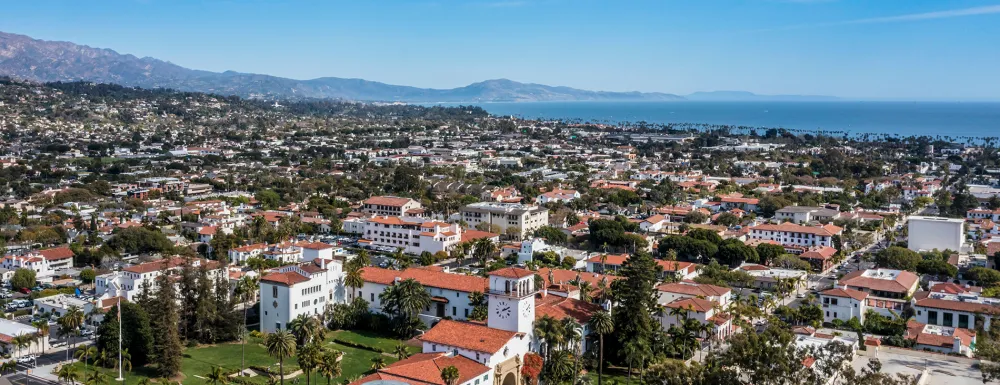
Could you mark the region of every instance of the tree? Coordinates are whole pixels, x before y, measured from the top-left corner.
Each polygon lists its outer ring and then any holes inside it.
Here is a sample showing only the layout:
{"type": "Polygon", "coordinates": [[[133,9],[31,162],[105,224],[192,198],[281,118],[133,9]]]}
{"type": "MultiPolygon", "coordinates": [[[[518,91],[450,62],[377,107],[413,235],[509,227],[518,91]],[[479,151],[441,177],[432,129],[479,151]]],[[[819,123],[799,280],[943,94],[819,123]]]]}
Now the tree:
{"type": "Polygon", "coordinates": [[[988,268],[980,267],[973,267],[963,274],[967,278],[978,282],[980,286],[989,287],[997,285],[1000,281],[1000,271],[988,268]]]}
{"type": "Polygon", "coordinates": [[[87,346],[82,348],[81,348],[74,351],[74,358],[81,360],[85,363],[85,370],[86,372],[88,360],[92,357],[97,355],[97,349],[93,346],[87,346]]]}
{"type": "Polygon", "coordinates": [[[778,268],[809,271],[812,267],[810,263],[805,261],[801,259],[797,256],[789,254],[785,254],[780,256],[772,261],[772,266],[778,268]]]}
{"type": "Polygon", "coordinates": [[[599,339],[598,368],[598,385],[603,385],[603,367],[605,366],[604,355],[604,336],[610,334],[614,331],[614,325],[612,317],[606,311],[600,310],[593,314],[589,322],[590,329],[593,333],[597,334],[599,339]]]}
{"type": "MultiPolygon", "coordinates": [[[[48,337],[50,333],[50,328],[48,320],[41,320],[39,321],[32,322],[32,326],[34,326],[38,330],[37,334],[38,338],[44,340],[44,338],[48,337]]],[[[45,352],[45,344],[42,344],[42,354],[46,353],[45,352]]]]}
{"type": "Polygon", "coordinates": [[[715,220],[716,224],[728,227],[732,227],[741,223],[741,219],[734,214],[727,212],[722,212],[715,220]]]}
{"type": "MultiPolygon", "coordinates": [[[[85,318],[82,310],[78,307],[72,304],[67,310],[67,312],[60,317],[58,322],[65,331],[67,335],[76,336],[79,332],[79,328],[83,325],[85,318]]],[[[67,354],[75,345],[75,339],[71,339],[70,349],[67,349],[67,354]]]]}
{"type": "Polygon", "coordinates": [[[758,263],[767,265],[778,257],[786,253],[785,248],[780,245],[765,243],[761,243],[756,246],[757,255],[759,260],[758,263]]]}
{"type": "Polygon", "coordinates": [[[470,320],[477,321],[485,321],[488,317],[488,304],[486,296],[481,292],[476,291],[469,294],[469,302],[473,309],[469,317],[470,320]]]}
{"type": "Polygon", "coordinates": [[[419,282],[412,278],[400,281],[389,287],[378,296],[383,305],[383,311],[394,316],[393,320],[394,328],[399,336],[407,338],[411,337],[419,326],[420,322],[417,317],[421,309],[430,305],[431,301],[430,295],[419,282]]]}
{"type": "Polygon", "coordinates": [[[75,385],[75,382],[80,379],[80,374],[76,366],[72,365],[62,365],[57,372],[57,377],[62,381],[66,381],[71,382],[71,385],[75,385]]]}
{"type": "Polygon", "coordinates": [[[372,357],[370,361],[371,363],[370,368],[373,370],[377,370],[385,368],[387,366],[384,357],[380,356],[375,356],[377,357],[372,357]]]}
{"type": "Polygon", "coordinates": [[[456,367],[452,365],[441,369],[440,374],[441,378],[446,385],[456,385],[460,375],[459,371],[456,367]]]}
{"type": "Polygon", "coordinates": [[[897,246],[892,246],[875,254],[875,263],[880,267],[901,270],[916,271],[919,264],[923,259],[919,254],[911,250],[897,246]]]}
{"type": "Polygon", "coordinates": [[[254,198],[260,203],[264,209],[274,209],[280,206],[281,200],[280,196],[275,192],[271,190],[258,191],[254,198]]]}
{"type": "Polygon", "coordinates": [[[317,369],[320,374],[327,378],[327,385],[330,385],[332,378],[342,376],[342,371],[340,361],[342,354],[342,352],[330,349],[324,349],[317,369]]]}
{"type": "Polygon", "coordinates": [[[93,283],[96,278],[96,272],[91,268],[87,268],[83,270],[82,270],[80,274],[80,279],[84,282],[82,283],[88,284],[93,283]]]}
{"type": "Polygon", "coordinates": [[[434,255],[427,251],[423,251],[419,256],[419,260],[421,265],[424,266],[429,266],[433,265],[436,261],[434,255]]]}
{"type": "Polygon", "coordinates": [[[718,246],[710,241],[696,239],[685,236],[669,236],[660,241],[657,249],[662,256],[673,250],[676,254],[678,259],[694,261],[705,261],[713,257],[718,251],[718,246]]]}
{"type": "Polygon", "coordinates": [[[704,223],[709,219],[709,215],[697,210],[693,210],[684,216],[684,223],[695,224],[700,224],[704,223]]]}
{"type": "Polygon", "coordinates": [[[86,377],[85,382],[88,385],[100,385],[109,383],[109,379],[107,375],[102,371],[98,370],[94,370],[86,377]]]}
{"type": "Polygon", "coordinates": [[[716,232],[708,229],[696,228],[688,231],[685,235],[690,238],[698,240],[708,241],[716,245],[721,244],[723,240],[721,236],[716,232]]]}
{"type": "Polygon", "coordinates": [[[304,373],[306,378],[306,384],[310,385],[311,372],[319,366],[322,359],[322,349],[317,341],[313,343],[310,343],[297,352],[297,363],[304,373]]]}
{"type": "Polygon", "coordinates": [[[285,374],[283,368],[284,359],[290,357],[295,354],[296,345],[294,336],[284,330],[280,330],[267,336],[264,342],[264,345],[268,355],[279,360],[279,371],[282,385],[285,374]]]}
{"type": "Polygon", "coordinates": [[[36,274],[34,270],[22,268],[18,268],[14,274],[10,281],[11,287],[14,290],[31,289],[37,285],[36,278],[36,274]]]}
{"type": "Polygon", "coordinates": [[[165,274],[157,277],[158,283],[156,292],[152,302],[154,306],[149,309],[153,312],[150,316],[151,327],[154,332],[153,337],[153,354],[154,360],[157,364],[157,374],[165,378],[173,377],[180,370],[183,351],[178,328],[180,321],[177,303],[177,295],[174,283],[170,276],[165,274]]]}
{"type": "Polygon", "coordinates": [[[927,275],[933,275],[947,277],[955,277],[958,271],[957,267],[954,266],[941,259],[924,259],[919,262],[916,268],[916,272],[927,275]]]}
{"type": "Polygon", "coordinates": [[[723,242],[719,247],[718,251],[715,256],[720,262],[732,266],[737,266],[745,262],[755,263],[760,260],[755,248],[748,246],[741,241],[735,238],[730,238],[723,242]]]}
{"type": "Polygon", "coordinates": [[[537,237],[546,239],[549,243],[555,245],[562,244],[567,242],[568,238],[567,234],[561,229],[556,228],[552,226],[543,226],[534,231],[534,236],[537,237]]]}
{"type": "Polygon", "coordinates": [[[659,326],[651,316],[657,309],[657,297],[655,287],[663,268],[647,253],[640,252],[632,256],[625,261],[620,271],[621,279],[615,280],[612,284],[612,290],[615,296],[616,309],[612,312],[617,336],[617,341],[621,349],[617,349],[620,357],[626,359],[631,366],[638,358],[640,370],[642,370],[644,359],[650,355],[650,343],[654,336],[654,332],[659,326]]]}
{"type": "Polygon", "coordinates": [[[229,378],[225,373],[221,367],[217,366],[213,366],[211,372],[206,375],[207,382],[212,385],[224,385],[228,383],[229,378]]]}

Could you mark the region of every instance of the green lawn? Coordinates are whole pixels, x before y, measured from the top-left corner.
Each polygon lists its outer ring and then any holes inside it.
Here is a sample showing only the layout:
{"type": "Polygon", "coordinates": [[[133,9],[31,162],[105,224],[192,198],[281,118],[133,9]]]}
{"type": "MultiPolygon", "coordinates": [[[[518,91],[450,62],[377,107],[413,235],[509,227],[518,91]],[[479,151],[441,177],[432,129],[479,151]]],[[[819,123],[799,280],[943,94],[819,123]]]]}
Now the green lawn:
{"type": "MultiPolygon", "coordinates": [[[[400,344],[400,340],[384,337],[369,331],[353,331],[344,330],[331,332],[331,339],[335,338],[355,343],[363,344],[369,346],[381,348],[385,353],[393,353],[396,346],[400,344]]],[[[411,354],[421,352],[421,348],[416,346],[412,346],[406,345],[411,354]]]]}
{"type": "MultiPolygon", "coordinates": [[[[213,366],[220,366],[229,371],[238,370],[241,366],[242,349],[240,343],[228,343],[224,344],[199,346],[185,349],[182,363],[183,385],[206,385],[205,377],[211,372],[213,366]]],[[[382,347],[389,353],[402,341],[351,331],[339,331],[329,334],[325,345],[345,353],[341,363],[343,376],[333,379],[333,383],[339,383],[343,380],[362,376],[370,372],[371,359],[380,353],[354,348],[331,342],[334,335],[345,340],[361,342],[382,347]]],[[[246,366],[257,365],[278,368],[278,361],[267,354],[259,339],[250,338],[246,345],[246,366]]],[[[126,383],[134,384],[143,378],[150,378],[154,376],[150,368],[137,368],[131,373],[126,373],[126,383]]],[[[296,356],[286,359],[284,364],[286,371],[297,370],[296,356]]],[[[311,384],[326,385],[327,379],[316,373],[311,373],[311,384]]],[[[111,379],[117,377],[117,370],[101,368],[111,379]]],[[[267,376],[257,376],[250,380],[262,384],[266,384],[267,376]]],[[[395,362],[396,358],[386,355],[382,355],[387,364],[395,362]]],[[[306,384],[303,374],[294,378],[299,379],[301,384],[306,384]]],[[[76,363],[82,375],[83,363],[76,363]]]]}

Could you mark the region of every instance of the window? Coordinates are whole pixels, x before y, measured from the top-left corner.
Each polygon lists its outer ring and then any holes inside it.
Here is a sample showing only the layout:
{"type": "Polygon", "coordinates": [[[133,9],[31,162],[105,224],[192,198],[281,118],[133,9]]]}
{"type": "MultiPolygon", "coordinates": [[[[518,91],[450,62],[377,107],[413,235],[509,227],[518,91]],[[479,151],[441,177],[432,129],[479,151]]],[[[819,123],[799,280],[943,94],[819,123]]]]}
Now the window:
{"type": "Polygon", "coordinates": [[[954,326],[953,323],[953,315],[955,314],[948,312],[943,312],[943,318],[942,325],[945,326],[950,326],[948,327],[954,326]]]}
{"type": "Polygon", "coordinates": [[[838,299],[836,298],[831,298],[830,304],[835,306],[838,305],[838,299]]]}
{"type": "Polygon", "coordinates": [[[928,319],[927,323],[933,325],[937,325],[938,323],[938,315],[937,311],[928,310],[928,316],[927,314],[928,319]]]}
{"type": "Polygon", "coordinates": [[[278,288],[276,286],[272,286],[272,294],[274,298],[277,298],[278,296],[278,288]]]}
{"type": "Polygon", "coordinates": [[[374,302],[375,300],[374,293],[370,293],[371,302],[374,302]]]}
{"type": "Polygon", "coordinates": [[[281,328],[281,323],[279,322],[278,321],[275,325],[275,329],[278,330],[282,329],[281,328]]]}
{"type": "Polygon", "coordinates": [[[456,316],[457,314],[457,306],[453,306],[452,316],[456,316]]]}
{"type": "Polygon", "coordinates": [[[958,327],[961,328],[969,328],[969,316],[965,314],[959,314],[958,319],[958,327]]]}

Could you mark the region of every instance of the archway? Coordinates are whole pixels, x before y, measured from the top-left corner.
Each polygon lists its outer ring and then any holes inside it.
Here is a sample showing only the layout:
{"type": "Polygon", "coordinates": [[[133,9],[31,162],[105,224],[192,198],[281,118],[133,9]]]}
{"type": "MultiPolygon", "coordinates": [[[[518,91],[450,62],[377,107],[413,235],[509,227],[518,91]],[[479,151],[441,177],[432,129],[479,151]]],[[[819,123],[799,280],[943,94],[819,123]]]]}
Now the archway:
{"type": "Polygon", "coordinates": [[[504,378],[501,385],[516,385],[516,378],[514,373],[507,373],[504,377],[504,378]]]}

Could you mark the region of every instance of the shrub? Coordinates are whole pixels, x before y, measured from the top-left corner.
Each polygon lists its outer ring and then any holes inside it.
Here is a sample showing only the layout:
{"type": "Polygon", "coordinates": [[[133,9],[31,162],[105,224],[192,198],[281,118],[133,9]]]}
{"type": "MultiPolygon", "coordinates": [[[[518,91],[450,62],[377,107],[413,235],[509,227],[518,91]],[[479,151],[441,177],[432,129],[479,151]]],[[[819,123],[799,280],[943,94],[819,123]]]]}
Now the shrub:
{"type": "Polygon", "coordinates": [[[378,353],[384,353],[384,350],[380,348],[375,346],[371,346],[361,343],[359,343],[338,338],[334,338],[333,342],[346,346],[360,349],[372,351],[378,353]]]}

